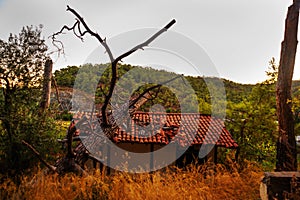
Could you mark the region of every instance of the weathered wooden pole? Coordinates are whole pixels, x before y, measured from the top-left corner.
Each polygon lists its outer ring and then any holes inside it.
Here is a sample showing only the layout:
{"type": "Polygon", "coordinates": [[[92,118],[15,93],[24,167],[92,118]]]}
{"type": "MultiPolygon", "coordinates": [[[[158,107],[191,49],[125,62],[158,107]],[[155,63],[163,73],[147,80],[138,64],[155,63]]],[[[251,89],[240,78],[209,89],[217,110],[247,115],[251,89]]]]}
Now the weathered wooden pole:
{"type": "Polygon", "coordinates": [[[43,88],[43,94],[40,106],[42,107],[40,108],[44,111],[49,108],[50,104],[51,86],[52,71],[53,63],[51,59],[47,59],[45,63],[44,73],[43,88]]]}
{"type": "Polygon", "coordinates": [[[288,11],[285,23],[285,28],[284,39],[281,45],[281,54],[278,73],[278,79],[276,87],[276,100],[279,134],[277,145],[276,167],[276,171],[297,171],[297,159],[296,145],[294,131],[294,122],[292,110],[292,101],[291,90],[293,73],[294,69],[297,46],[298,21],[299,15],[299,0],[294,0],[292,5],[288,9],[288,11]]]}

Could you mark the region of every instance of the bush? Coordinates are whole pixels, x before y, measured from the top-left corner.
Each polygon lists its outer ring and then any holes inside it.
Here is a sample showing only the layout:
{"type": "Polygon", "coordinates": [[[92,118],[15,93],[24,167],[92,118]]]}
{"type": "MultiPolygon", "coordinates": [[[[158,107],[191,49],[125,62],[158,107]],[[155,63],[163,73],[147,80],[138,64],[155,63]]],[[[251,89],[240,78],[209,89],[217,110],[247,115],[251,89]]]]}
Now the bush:
{"type": "Polygon", "coordinates": [[[25,146],[22,143],[22,139],[33,145],[41,155],[42,157],[50,160],[54,160],[53,156],[58,153],[59,149],[59,145],[56,141],[56,136],[58,132],[58,128],[53,118],[50,117],[45,114],[38,113],[38,111],[29,111],[21,115],[19,113],[19,117],[15,120],[15,126],[11,126],[14,128],[14,133],[11,138],[6,134],[6,130],[0,126],[1,133],[0,142],[0,160],[1,166],[0,173],[5,174],[12,176],[19,175],[25,172],[29,169],[36,165],[38,161],[37,157],[25,146]]]}
{"type": "Polygon", "coordinates": [[[73,114],[72,114],[67,111],[63,111],[63,112],[59,114],[56,118],[57,119],[65,121],[69,121],[70,122],[73,118],[73,114]]]}

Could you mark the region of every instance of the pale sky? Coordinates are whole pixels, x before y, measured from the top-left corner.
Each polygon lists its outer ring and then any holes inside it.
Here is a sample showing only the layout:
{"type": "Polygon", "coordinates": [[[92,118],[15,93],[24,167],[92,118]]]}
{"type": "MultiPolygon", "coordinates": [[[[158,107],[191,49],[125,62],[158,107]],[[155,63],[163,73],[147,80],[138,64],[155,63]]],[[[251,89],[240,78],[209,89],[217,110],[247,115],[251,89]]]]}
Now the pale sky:
{"type": "MultiPolygon", "coordinates": [[[[161,28],[173,18],[178,22],[170,29],[189,38],[203,48],[215,65],[220,77],[241,83],[257,83],[266,79],[265,71],[267,70],[269,61],[273,56],[279,63],[280,45],[283,39],[284,23],[288,6],[293,2],[291,0],[202,0],[175,1],[171,0],[153,0],[149,1],[143,0],[112,0],[108,1],[98,0],[70,0],[66,1],[60,0],[47,1],[43,0],[0,0],[0,39],[7,40],[9,33],[18,33],[23,26],[44,24],[43,33],[46,39],[50,34],[59,31],[64,24],[70,25],[74,24],[74,17],[70,12],[66,12],[66,6],[69,5],[80,13],[92,29],[108,39],[117,37],[121,33],[144,28],[161,28]]],[[[87,37],[83,43],[73,36],[71,32],[59,38],[65,44],[66,58],[61,57],[55,61],[54,70],[69,65],[81,65],[95,48],[99,46],[95,39],[87,37]]],[[[294,79],[300,79],[300,62],[296,61],[294,79]]],[[[296,58],[300,59],[298,54],[296,58]]]]}

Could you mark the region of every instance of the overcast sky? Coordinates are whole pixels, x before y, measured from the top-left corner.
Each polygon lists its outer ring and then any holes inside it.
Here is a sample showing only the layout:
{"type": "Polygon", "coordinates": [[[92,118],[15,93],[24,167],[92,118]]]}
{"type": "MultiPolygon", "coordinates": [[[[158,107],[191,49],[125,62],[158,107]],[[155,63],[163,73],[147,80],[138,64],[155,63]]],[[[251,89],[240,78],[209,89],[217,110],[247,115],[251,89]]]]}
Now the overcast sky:
{"type": "MultiPolygon", "coordinates": [[[[284,24],[288,6],[292,3],[292,0],[191,0],[184,1],[164,0],[153,0],[149,1],[143,0],[112,0],[108,1],[98,0],[89,0],[85,1],[79,0],[66,1],[60,0],[45,1],[41,0],[0,0],[0,38],[6,40],[10,32],[17,34],[24,25],[44,25],[43,32],[45,37],[59,30],[65,24],[71,25],[74,21],[74,17],[70,12],[66,12],[66,5],[70,5],[82,15],[91,28],[107,39],[115,38],[121,33],[143,28],[160,28],[174,18],[178,22],[170,29],[187,37],[203,48],[215,65],[221,77],[242,83],[257,83],[266,79],[265,71],[267,70],[269,61],[273,56],[279,63],[280,45],[283,38],[284,24]]],[[[66,58],[61,57],[55,61],[54,69],[56,69],[70,65],[78,65],[83,64],[94,49],[99,46],[95,39],[87,37],[83,43],[69,33],[59,38],[65,43],[66,58]]],[[[300,62],[296,62],[294,79],[300,79],[300,62]]]]}

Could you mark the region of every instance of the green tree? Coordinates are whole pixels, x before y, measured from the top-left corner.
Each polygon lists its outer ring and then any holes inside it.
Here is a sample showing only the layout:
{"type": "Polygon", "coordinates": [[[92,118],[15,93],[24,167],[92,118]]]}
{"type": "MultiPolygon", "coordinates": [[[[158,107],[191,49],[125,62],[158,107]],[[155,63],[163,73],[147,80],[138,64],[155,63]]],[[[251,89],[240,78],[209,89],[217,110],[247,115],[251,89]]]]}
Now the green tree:
{"type": "Polygon", "coordinates": [[[252,89],[251,93],[238,103],[229,101],[227,111],[227,127],[233,135],[239,146],[236,152],[235,159],[240,162],[243,162],[243,159],[257,161],[263,165],[267,171],[274,168],[276,152],[277,125],[276,108],[275,87],[277,72],[277,67],[273,58],[269,63],[270,65],[269,70],[266,72],[269,78],[262,83],[256,84],[252,89]]]}
{"type": "Polygon", "coordinates": [[[30,141],[41,153],[46,153],[47,145],[50,140],[49,135],[53,129],[53,121],[47,117],[47,113],[41,112],[39,104],[41,100],[43,72],[45,62],[48,57],[46,53],[48,49],[41,35],[41,28],[35,28],[31,25],[23,28],[18,35],[10,34],[8,41],[0,40],[0,75],[1,87],[0,110],[0,160],[2,172],[8,172],[12,175],[18,174],[35,163],[36,160],[31,153],[21,143],[22,140],[30,141]]]}
{"type": "Polygon", "coordinates": [[[58,85],[60,86],[67,87],[73,87],[75,82],[76,74],[78,73],[79,69],[79,67],[75,66],[68,66],[67,68],[63,68],[54,72],[54,76],[58,85]]]}
{"type": "Polygon", "coordinates": [[[244,159],[255,161],[259,161],[262,165],[272,166],[275,160],[276,130],[276,115],[274,91],[274,85],[258,84],[253,89],[252,93],[240,103],[235,103],[229,102],[227,114],[228,121],[227,128],[231,131],[239,145],[236,154],[236,160],[241,161],[244,159]]]}

